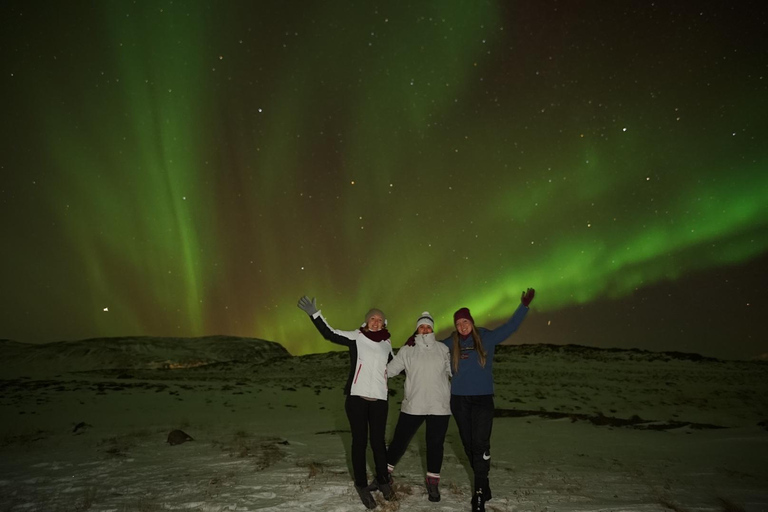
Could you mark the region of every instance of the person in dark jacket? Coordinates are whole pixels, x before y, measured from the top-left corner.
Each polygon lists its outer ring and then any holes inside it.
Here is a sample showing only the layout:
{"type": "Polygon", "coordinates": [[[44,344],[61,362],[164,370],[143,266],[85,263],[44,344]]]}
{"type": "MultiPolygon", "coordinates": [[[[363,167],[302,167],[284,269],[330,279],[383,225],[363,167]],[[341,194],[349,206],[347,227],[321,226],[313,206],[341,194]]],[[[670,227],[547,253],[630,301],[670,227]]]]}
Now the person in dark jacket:
{"type": "Polygon", "coordinates": [[[453,375],[451,383],[451,410],[457,425],[464,449],[473,472],[474,486],[472,501],[472,512],[485,512],[485,502],[491,500],[492,496],[488,478],[491,458],[490,443],[494,411],[494,394],[492,366],[495,347],[504,341],[517,330],[526,316],[536,291],[529,287],[521,296],[521,302],[510,319],[498,328],[491,330],[476,326],[469,309],[464,307],[454,312],[454,322],[456,329],[451,336],[443,340],[450,350],[453,375]]]}
{"type": "Polygon", "coordinates": [[[350,358],[350,371],[344,390],[346,397],[345,408],[352,436],[351,456],[356,490],[366,508],[372,509],[377,506],[367,482],[366,455],[369,434],[374,458],[377,487],[387,500],[394,499],[395,495],[389,483],[387,468],[385,434],[388,410],[387,364],[393,357],[391,342],[384,313],[378,309],[370,309],[361,328],[350,331],[333,330],[317,308],[316,300],[303,296],[298,302],[298,307],[307,313],[318,330],[326,340],[348,347],[350,358]]]}

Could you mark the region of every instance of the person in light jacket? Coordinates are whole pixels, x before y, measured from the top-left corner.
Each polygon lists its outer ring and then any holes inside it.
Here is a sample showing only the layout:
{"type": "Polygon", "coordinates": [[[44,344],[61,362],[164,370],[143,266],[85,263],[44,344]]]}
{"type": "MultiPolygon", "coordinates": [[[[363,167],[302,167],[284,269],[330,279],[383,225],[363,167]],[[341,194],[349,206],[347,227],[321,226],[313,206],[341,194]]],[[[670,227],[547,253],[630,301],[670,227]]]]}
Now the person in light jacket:
{"type": "Polygon", "coordinates": [[[386,327],[386,317],[380,309],[370,309],[365,317],[365,322],[358,330],[346,331],[332,329],[316,306],[316,300],[303,296],[298,303],[298,307],[307,313],[315,326],[326,340],[349,347],[350,371],[343,393],[347,395],[345,406],[352,437],[351,455],[355,488],[363,504],[370,510],[377,506],[367,482],[366,455],[369,433],[371,446],[373,452],[377,486],[386,500],[394,499],[395,495],[389,483],[387,468],[385,434],[388,411],[387,363],[393,358],[390,335],[386,327]]]}
{"type": "Polygon", "coordinates": [[[422,424],[426,421],[427,472],[425,479],[429,501],[440,502],[439,483],[444,451],[444,442],[450,419],[450,380],[451,374],[449,348],[435,339],[433,318],[425,310],[417,321],[415,333],[386,367],[390,378],[405,371],[404,398],[401,405],[401,410],[392,440],[387,451],[388,472],[393,472],[395,466],[404,454],[411,440],[422,424]]]}

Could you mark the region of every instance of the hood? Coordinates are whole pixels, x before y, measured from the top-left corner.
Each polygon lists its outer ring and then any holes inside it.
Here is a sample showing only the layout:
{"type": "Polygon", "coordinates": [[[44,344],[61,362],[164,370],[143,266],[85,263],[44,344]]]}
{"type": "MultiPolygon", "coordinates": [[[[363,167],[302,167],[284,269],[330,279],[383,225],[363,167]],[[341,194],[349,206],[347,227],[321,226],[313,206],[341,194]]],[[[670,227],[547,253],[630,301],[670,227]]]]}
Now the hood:
{"type": "Polygon", "coordinates": [[[425,347],[429,348],[437,342],[436,338],[434,333],[430,333],[426,334],[416,334],[414,337],[416,347],[425,347]]]}

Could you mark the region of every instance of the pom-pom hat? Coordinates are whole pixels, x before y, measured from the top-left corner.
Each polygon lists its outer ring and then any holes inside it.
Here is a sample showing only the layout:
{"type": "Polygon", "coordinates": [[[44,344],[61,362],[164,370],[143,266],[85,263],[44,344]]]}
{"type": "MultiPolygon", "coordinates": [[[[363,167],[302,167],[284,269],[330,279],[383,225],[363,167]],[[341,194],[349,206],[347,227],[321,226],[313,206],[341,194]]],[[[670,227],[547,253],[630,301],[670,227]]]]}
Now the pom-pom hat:
{"type": "Polygon", "coordinates": [[[422,325],[428,325],[434,330],[434,321],[432,317],[428,311],[424,311],[421,315],[417,321],[416,328],[417,329],[422,325]]]}

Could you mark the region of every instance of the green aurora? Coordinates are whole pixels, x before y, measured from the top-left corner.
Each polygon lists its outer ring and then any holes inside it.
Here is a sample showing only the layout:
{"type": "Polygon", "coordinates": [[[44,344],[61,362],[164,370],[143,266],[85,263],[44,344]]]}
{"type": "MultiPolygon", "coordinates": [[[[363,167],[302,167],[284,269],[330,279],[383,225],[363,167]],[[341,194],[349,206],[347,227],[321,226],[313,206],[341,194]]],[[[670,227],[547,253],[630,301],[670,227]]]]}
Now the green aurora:
{"type": "MultiPolygon", "coordinates": [[[[547,338],[546,325],[564,309],[628,300],[640,290],[754,262],[768,252],[768,65],[763,26],[745,9],[711,6],[704,13],[673,6],[594,2],[566,7],[554,2],[428,2],[404,7],[368,2],[164,2],[84,2],[65,8],[6,1],[0,10],[13,26],[2,35],[4,97],[10,109],[3,122],[1,209],[4,250],[1,337],[31,342],[127,335],[192,336],[227,334],[278,341],[295,354],[331,350],[295,305],[301,295],[317,296],[326,318],[339,329],[354,329],[371,306],[386,311],[396,347],[407,337],[420,311],[431,310],[441,331],[450,328],[453,310],[468,305],[479,323],[491,325],[512,314],[525,287],[537,289],[528,335],[514,341],[591,344],[589,338],[547,338]]],[[[751,321],[732,343],[750,343],[738,355],[768,352],[764,334],[755,332],[759,305],[765,304],[765,287],[757,286],[733,306],[752,308],[751,321]]],[[[622,327],[605,318],[589,318],[620,336],[622,327]]],[[[723,355],[708,345],[689,341],[686,347],[723,355]]],[[[669,317],[661,328],[677,338],[669,317]]]]}

